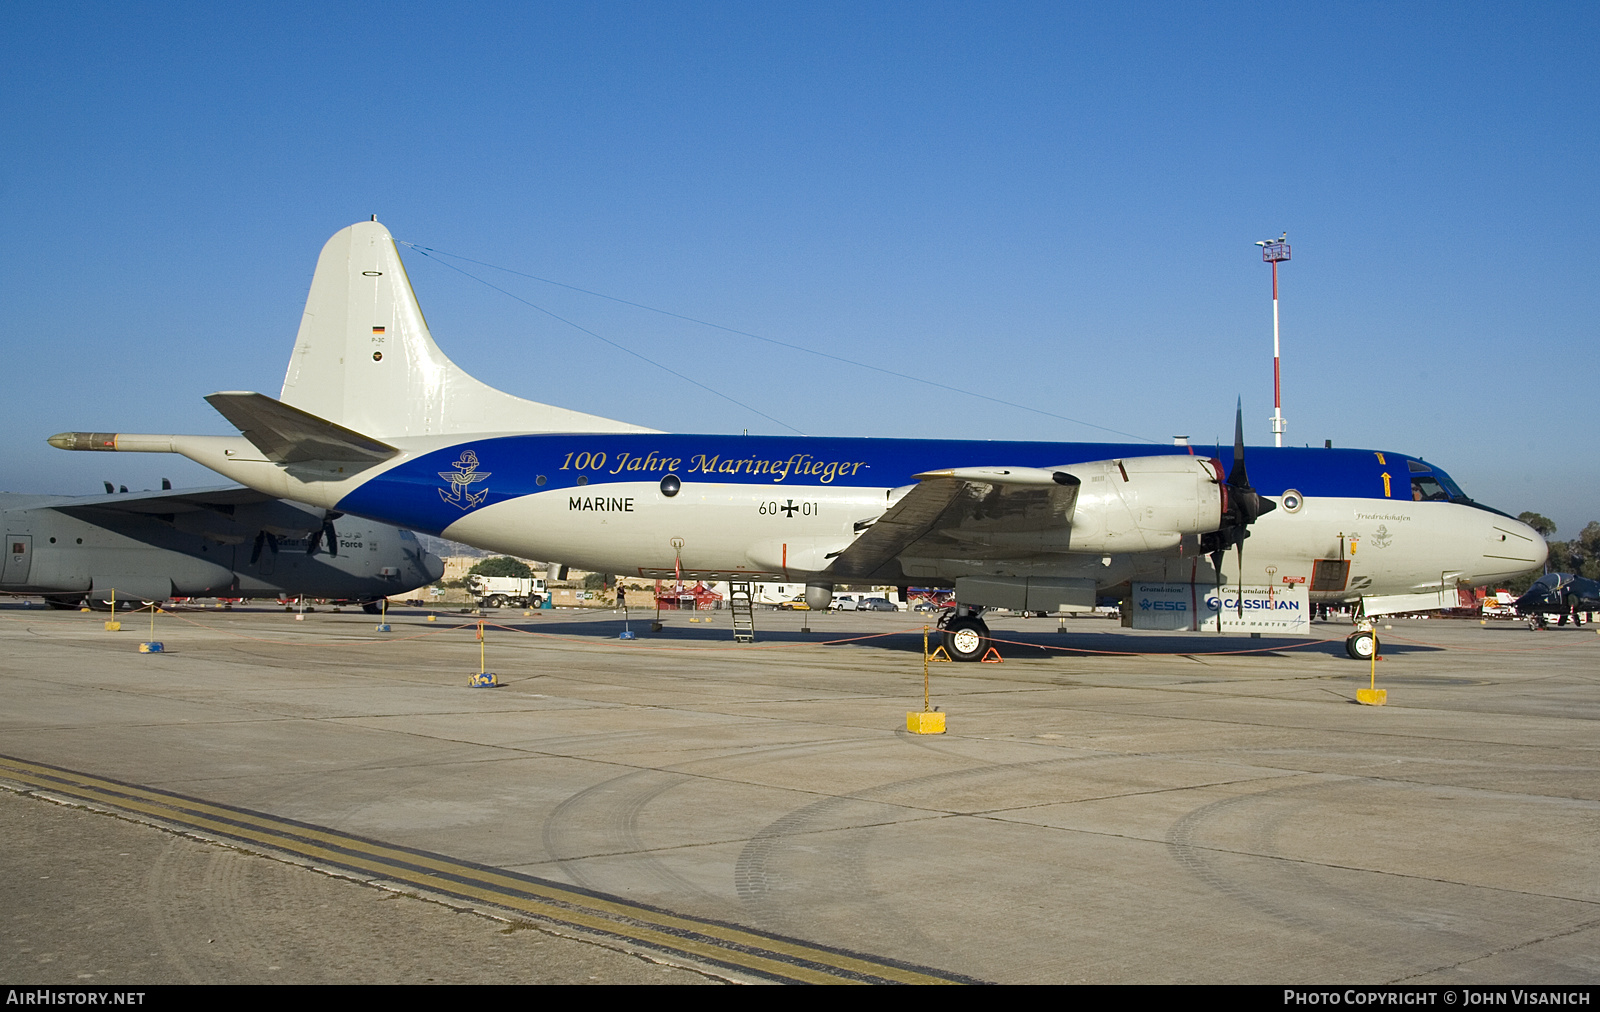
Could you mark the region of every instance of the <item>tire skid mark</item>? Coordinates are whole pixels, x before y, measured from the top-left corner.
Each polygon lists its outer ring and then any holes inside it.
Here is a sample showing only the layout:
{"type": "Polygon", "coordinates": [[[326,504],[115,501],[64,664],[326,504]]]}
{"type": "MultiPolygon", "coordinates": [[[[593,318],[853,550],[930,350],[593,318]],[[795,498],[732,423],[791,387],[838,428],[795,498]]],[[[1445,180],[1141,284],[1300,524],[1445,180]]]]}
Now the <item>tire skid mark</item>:
{"type": "MultiPolygon", "coordinates": [[[[1309,795],[1371,789],[1376,786],[1431,787],[1331,774],[1311,774],[1331,779],[1276,787],[1223,799],[1190,811],[1174,823],[1165,840],[1175,862],[1195,878],[1235,902],[1285,925],[1312,934],[1373,958],[1385,958],[1414,944],[1417,932],[1428,932],[1440,946],[1460,949],[1464,961],[1476,957],[1485,942],[1482,925],[1455,911],[1445,914],[1428,905],[1419,905],[1414,892],[1355,888],[1361,878],[1393,878],[1395,873],[1286,856],[1278,842],[1284,828],[1303,826],[1313,802],[1309,795]],[[1209,822],[1230,817],[1243,820],[1243,846],[1225,849],[1204,844],[1200,838],[1209,822]],[[1229,861],[1249,866],[1238,871],[1228,868],[1229,861]],[[1257,815],[1248,814],[1252,806],[1264,809],[1257,815]]],[[[1497,888],[1458,881],[1403,875],[1406,880],[1426,887],[1489,892],[1497,888]]],[[[1562,903],[1592,906],[1587,901],[1556,897],[1544,897],[1562,903]]]]}

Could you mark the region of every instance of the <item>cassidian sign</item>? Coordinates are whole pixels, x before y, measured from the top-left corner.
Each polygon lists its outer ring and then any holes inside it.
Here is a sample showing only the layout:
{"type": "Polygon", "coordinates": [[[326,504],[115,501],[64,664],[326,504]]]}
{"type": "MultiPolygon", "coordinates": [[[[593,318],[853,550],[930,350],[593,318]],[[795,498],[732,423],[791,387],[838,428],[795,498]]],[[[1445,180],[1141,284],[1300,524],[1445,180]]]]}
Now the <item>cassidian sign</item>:
{"type": "Polygon", "coordinates": [[[1223,587],[1220,593],[1214,586],[1184,583],[1136,583],[1132,584],[1129,605],[1133,629],[1205,631],[1218,629],[1219,612],[1222,632],[1302,636],[1310,633],[1309,590],[1302,584],[1274,587],[1223,587]]]}

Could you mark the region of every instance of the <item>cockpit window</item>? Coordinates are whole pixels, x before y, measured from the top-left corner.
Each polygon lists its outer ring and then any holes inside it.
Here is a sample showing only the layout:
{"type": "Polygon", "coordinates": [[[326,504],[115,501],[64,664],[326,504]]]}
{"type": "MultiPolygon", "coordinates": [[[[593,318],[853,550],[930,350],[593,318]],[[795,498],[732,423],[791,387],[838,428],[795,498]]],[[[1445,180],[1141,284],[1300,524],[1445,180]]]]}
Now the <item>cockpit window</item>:
{"type": "Polygon", "coordinates": [[[1444,501],[1468,506],[1512,519],[1511,515],[1476,501],[1467,496],[1447,473],[1426,463],[1407,459],[1408,470],[1412,472],[1411,483],[1412,500],[1417,501],[1444,501]]]}
{"type": "Polygon", "coordinates": [[[1413,501],[1435,501],[1446,502],[1450,501],[1451,497],[1441,484],[1432,477],[1426,476],[1419,476],[1411,478],[1412,496],[1413,501]]]}
{"type": "Polygon", "coordinates": [[[1416,501],[1445,501],[1472,505],[1476,505],[1446,473],[1423,462],[1407,459],[1408,469],[1411,473],[1412,499],[1416,501]]]}
{"type": "Polygon", "coordinates": [[[1450,495],[1451,501],[1462,502],[1470,502],[1470,500],[1448,474],[1435,469],[1433,475],[1450,495]]]}

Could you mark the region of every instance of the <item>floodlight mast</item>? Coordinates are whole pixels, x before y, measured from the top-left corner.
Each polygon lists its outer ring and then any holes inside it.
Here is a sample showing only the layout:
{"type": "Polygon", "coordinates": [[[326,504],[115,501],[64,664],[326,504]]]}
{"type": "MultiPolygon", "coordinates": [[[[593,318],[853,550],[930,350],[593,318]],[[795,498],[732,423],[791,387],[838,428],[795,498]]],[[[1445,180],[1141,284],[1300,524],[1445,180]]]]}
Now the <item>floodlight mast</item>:
{"type": "Polygon", "coordinates": [[[1281,411],[1280,337],[1277,266],[1279,262],[1290,260],[1290,247],[1286,240],[1287,236],[1285,231],[1279,239],[1259,241],[1254,243],[1262,248],[1264,261],[1272,264],[1272,294],[1274,339],[1273,347],[1274,397],[1274,414],[1271,420],[1276,446],[1282,447],[1286,424],[1281,411]]]}

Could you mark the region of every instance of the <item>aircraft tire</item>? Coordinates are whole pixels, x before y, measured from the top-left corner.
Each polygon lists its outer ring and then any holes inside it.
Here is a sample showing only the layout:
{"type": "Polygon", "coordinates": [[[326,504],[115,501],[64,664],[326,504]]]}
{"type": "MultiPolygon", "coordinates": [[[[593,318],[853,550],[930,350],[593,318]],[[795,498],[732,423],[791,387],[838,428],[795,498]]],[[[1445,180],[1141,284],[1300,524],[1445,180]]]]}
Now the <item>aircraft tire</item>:
{"type": "Polygon", "coordinates": [[[82,607],[84,600],[82,595],[44,595],[44,601],[48,607],[55,610],[77,610],[82,607]]]}
{"type": "Polygon", "coordinates": [[[953,661],[974,662],[979,660],[990,646],[989,639],[990,633],[986,625],[979,619],[968,617],[956,617],[950,619],[944,628],[944,648],[953,661]]]}
{"type": "Polygon", "coordinates": [[[366,601],[361,604],[362,610],[367,614],[380,614],[382,610],[380,602],[376,601],[366,601]]]}
{"type": "Polygon", "coordinates": [[[1355,632],[1348,637],[1345,645],[1348,656],[1355,660],[1370,661],[1373,655],[1376,642],[1371,632],[1355,632]]]}

